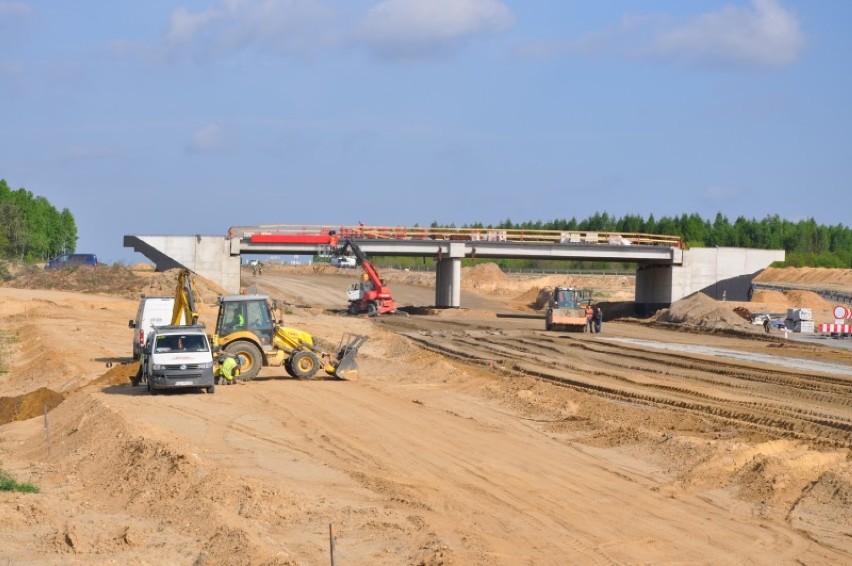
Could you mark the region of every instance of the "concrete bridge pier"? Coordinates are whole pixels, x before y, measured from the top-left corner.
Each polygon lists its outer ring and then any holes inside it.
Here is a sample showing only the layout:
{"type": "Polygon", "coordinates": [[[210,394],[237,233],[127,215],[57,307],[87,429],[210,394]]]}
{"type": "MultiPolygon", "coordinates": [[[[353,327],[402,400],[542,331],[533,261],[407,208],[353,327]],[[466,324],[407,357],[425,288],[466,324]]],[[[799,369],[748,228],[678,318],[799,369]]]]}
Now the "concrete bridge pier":
{"type": "Polygon", "coordinates": [[[709,248],[694,248],[683,252],[682,264],[643,264],[637,269],[635,284],[635,299],[637,314],[646,315],[699,291],[716,300],[746,301],[750,300],[749,292],[753,278],[762,270],[777,261],[785,261],[785,250],[769,250],[713,247],[709,248]]]}
{"type": "Polygon", "coordinates": [[[436,287],[435,306],[439,308],[460,308],[461,259],[465,256],[465,242],[451,242],[447,245],[439,247],[439,259],[436,266],[436,287]]]}

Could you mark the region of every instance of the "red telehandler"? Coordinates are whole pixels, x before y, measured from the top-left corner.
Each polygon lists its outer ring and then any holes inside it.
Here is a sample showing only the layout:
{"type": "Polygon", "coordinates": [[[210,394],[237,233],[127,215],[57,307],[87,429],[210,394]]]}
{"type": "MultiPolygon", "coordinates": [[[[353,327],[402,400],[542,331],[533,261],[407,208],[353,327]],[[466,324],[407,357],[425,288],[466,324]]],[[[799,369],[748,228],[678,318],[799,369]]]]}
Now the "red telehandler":
{"type": "Polygon", "coordinates": [[[354,241],[346,239],[335,255],[344,256],[350,248],[364,272],[360,282],[352,284],[346,292],[349,300],[348,313],[354,315],[366,312],[371,317],[396,312],[397,307],[389,289],[380,278],[375,268],[367,259],[366,255],[354,241]]]}

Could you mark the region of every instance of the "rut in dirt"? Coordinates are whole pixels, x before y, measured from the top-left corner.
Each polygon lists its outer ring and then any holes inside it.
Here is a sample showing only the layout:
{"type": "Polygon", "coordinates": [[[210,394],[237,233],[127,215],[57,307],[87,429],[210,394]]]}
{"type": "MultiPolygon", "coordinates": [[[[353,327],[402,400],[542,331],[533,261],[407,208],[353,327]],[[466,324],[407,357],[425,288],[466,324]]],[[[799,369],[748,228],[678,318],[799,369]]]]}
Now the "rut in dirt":
{"type": "Polygon", "coordinates": [[[509,333],[501,331],[453,331],[406,332],[402,334],[423,348],[463,363],[499,369],[509,375],[525,375],[613,400],[683,412],[713,420],[721,425],[742,427],[777,438],[795,439],[817,446],[852,447],[852,381],[841,376],[817,373],[809,374],[777,367],[761,366],[700,355],[651,350],[635,345],[609,343],[591,338],[541,332],[509,333]]]}

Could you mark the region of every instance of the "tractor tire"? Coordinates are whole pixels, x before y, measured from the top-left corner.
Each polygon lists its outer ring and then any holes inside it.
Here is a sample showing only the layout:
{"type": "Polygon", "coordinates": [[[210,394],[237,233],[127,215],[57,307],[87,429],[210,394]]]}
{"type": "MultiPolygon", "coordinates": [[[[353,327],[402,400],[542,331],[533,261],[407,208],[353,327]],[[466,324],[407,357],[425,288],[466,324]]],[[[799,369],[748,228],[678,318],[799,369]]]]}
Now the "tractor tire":
{"type": "Polygon", "coordinates": [[[369,317],[377,317],[379,314],[379,307],[377,303],[375,302],[370,302],[368,305],[367,313],[369,317]]]}
{"type": "Polygon", "coordinates": [[[314,377],[319,369],[320,365],[319,358],[313,352],[306,350],[295,352],[289,359],[291,369],[295,377],[302,379],[309,379],[314,377]]]}
{"type": "Polygon", "coordinates": [[[357,302],[354,301],[349,303],[348,310],[348,314],[351,315],[355,315],[359,314],[360,310],[359,306],[357,302]]]}
{"type": "Polygon", "coordinates": [[[205,390],[207,394],[211,394],[215,393],[215,385],[212,385],[207,387],[206,386],[205,390]]]}
{"type": "Polygon", "coordinates": [[[291,363],[291,360],[292,359],[288,358],[284,361],[283,365],[287,374],[292,377],[295,378],[298,376],[294,373],[293,367],[291,363]]]}
{"type": "Polygon", "coordinates": [[[235,356],[240,355],[244,357],[247,363],[240,365],[239,379],[242,381],[249,381],[256,377],[260,370],[263,362],[261,351],[253,343],[243,340],[238,340],[225,346],[224,350],[230,354],[235,356]]]}

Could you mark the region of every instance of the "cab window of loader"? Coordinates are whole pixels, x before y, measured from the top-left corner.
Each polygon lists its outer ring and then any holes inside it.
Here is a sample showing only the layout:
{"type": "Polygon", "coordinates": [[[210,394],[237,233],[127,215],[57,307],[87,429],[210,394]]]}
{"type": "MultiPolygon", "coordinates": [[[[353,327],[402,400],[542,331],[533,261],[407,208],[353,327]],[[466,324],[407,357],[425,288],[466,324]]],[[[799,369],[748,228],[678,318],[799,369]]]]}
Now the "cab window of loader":
{"type": "Polygon", "coordinates": [[[249,328],[253,330],[259,330],[271,328],[272,324],[269,313],[269,310],[266,304],[262,302],[253,302],[247,304],[247,319],[249,328]]]}
{"type": "Polygon", "coordinates": [[[238,330],[244,330],[246,327],[246,319],[244,311],[244,302],[232,302],[223,304],[222,317],[222,323],[226,332],[232,332],[238,330]]]}
{"type": "Polygon", "coordinates": [[[576,303],[574,291],[570,290],[559,290],[557,294],[556,302],[558,307],[563,308],[574,308],[576,305],[576,303]]]}

